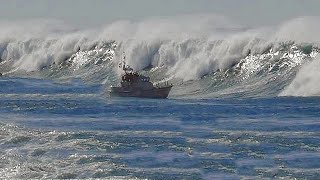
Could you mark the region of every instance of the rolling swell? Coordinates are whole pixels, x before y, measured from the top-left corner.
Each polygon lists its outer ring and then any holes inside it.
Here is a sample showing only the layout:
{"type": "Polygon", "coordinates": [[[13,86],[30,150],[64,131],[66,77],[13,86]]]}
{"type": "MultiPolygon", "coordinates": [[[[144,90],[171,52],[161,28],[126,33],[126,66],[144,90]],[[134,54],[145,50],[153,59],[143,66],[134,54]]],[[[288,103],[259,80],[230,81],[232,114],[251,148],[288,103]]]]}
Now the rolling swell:
{"type": "MultiPolygon", "coordinates": [[[[63,30],[59,31],[48,28],[35,29],[42,33],[32,33],[19,37],[9,33],[13,30],[20,31],[19,26],[7,25],[9,30],[1,33],[0,42],[0,51],[1,55],[0,70],[3,75],[8,76],[39,77],[60,80],[79,78],[89,83],[112,85],[119,83],[119,71],[118,65],[122,58],[122,52],[126,52],[127,63],[140,72],[149,75],[154,82],[159,83],[167,79],[175,85],[170,96],[180,98],[205,98],[227,96],[237,97],[294,96],[312,96],[320,94],[320,87],[313,85],[318,72],[311,67],[318,67],[319,42],[315,33],[320,28],[314,18],[296,19],[285,23],[273,30],[269,28],[259,29],[245,29],[222,18],[213,16],[206,16],[206,21],[196,21],[201,17],[185,18],[181,17],[171,20],[155,20],[136,23],[128,22],[116,22],[101,29],[87,30],[63,30]],[[303,88],[305,79],[310,82],[308,88],[303,88]],[[160,28],[154,28],[155,23],[162,26],[160,28]],[[299,31],[307,36],[297,36],[299,31]],[[304,29],[298,28],[304,23],[304,29]],[[312,32],[314,38],[309,37],[312,32]],[[186,28],[191,26],[196,28],[186,28]]],[[[60,28],[65,29],[64,25],[60,28]]]]}

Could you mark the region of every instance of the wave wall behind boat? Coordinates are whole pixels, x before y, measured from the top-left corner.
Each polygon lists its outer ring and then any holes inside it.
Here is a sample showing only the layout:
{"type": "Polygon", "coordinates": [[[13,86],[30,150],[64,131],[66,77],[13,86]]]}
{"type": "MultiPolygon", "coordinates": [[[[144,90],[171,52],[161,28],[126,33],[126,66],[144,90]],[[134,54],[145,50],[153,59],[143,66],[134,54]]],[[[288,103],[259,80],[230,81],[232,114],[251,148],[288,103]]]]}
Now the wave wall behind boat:
{"type": "Polygon", "coordinates": [[[156,81],[169,80],[174,86],[172,96],[178,97],[201,98],[220,96],[275,96],[279,95],[294,96],[308,96],[319,95],[318,87],[312,86],[308,88],[294,88],[300,79],[319,76],[315,70],[308,70],[309,66],[317,66],[317,56],[319,52],[320,36],[320,28],[319,17],[303,17],[291,20],[278,25],[252,28],[236,23],[226,17],[209,14],[196,14],[183,16],[158,18],[152,18],[141,21],[120,21],[101,27],[89,27],[85,29],[78,29],[65,24],[59,21],[45,20],[32,20],[25,22],[1,22],[0,39],[1,73],[6,76],[37,76],[54,79],[58,81],[71,78],[80,78],[89,83],[100,83],[109,85],[118,83],[121,70],[118,65],[122,59],[122,53],[126,53],[127,63],[136,70],[149,75],[156,81]]]}

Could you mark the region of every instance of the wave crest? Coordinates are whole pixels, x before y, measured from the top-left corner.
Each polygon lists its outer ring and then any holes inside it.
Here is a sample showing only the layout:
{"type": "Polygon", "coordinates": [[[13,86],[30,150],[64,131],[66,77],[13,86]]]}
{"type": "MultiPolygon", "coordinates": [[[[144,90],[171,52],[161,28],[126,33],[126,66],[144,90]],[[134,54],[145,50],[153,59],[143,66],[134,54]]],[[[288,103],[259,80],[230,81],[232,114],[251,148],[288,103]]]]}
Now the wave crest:
{"type": "MultiPolygon", "coordinates": [[[[290,84],[300,66],[307,62],[313,62],[314,57],[319,53],[320,35],[320,25],[316,17],[308,17],[295,19],[276,27],[248,29],[231,21],[224,17],[212,15],[194,15],[170,18],[154,19],[137,22],[122,21],[114,23],[100,29],[80,30],[68,28],[60,24],[50,28],[51,24],[39,27],[32,23],[23,23],[19,25],[9,23],[0,33],[0,53],[1,59],[0,70],[2,74],[6,75],[37,71],[44,72],[50,70],[50,73],[42,73],[53,77],[66,76],[83,78],[87,81],[117,83],[117,67],[122,58],[122,52],[126,52],[127,63],[136,70],[143,71],[157,79],[166,78],[172,80],[178,86],[184,87],[189,81],[200,83],[200,87],[194,93],[201,93],[210,96],[214,93],[218,95],[242,92],[251,92],[247,94],[269,94],[257,89],[261,86],[270,88],[263,90],[275,95],[294,95],[291,90],[294,85],[286,86],[290,84]],[[22,29],[30,29],[30,32],[23,33],[22,29]],[[277,86],[277,91],[269,89],[277,86]],[[211,77],[210,81],[205,77],[211,77]]],[[[293,83],[297,82],[310,71],[306,66],[301,69],[293,83]]],[[[317,91],[308,93],[317,95],[317,91]]],[[[180,94],[189,94],[192,92],[185,92],[180,94]]]]}
{"type": "Polygon", "coordinates": [[[320,57],[317,57],[316,59],[304,65],[299,71],[294,79],[291,84],[284,89],[280,94],[280,96],[320,96],[320,86],[319,81],[320,73],[319,68],[320,70],[320,57]]]}

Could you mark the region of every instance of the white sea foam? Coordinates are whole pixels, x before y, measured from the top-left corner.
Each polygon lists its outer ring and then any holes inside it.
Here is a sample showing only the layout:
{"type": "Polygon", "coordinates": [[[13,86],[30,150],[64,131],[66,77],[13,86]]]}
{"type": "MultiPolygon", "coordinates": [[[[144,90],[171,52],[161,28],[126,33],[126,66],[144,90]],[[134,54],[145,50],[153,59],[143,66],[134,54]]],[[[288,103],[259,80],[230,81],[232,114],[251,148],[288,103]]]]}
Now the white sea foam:
{"type": "Polygon", "coordinates": [[[313,61],[306,64],[301,68],[294,79],[291,84],[284,89],[280,94],[280,96],[320,96],[320,86],[319,81],[320,73],[319,68],[320,70],[320,57],[318,56],[313,61]]]}

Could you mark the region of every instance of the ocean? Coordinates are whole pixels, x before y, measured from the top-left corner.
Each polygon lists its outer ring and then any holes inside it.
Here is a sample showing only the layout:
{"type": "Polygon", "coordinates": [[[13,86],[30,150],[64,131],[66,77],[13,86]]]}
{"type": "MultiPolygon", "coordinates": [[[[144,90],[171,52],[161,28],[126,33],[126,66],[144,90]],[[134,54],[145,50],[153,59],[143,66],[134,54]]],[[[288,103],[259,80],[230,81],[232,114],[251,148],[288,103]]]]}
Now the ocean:
{"type": "Polygon", "coordinates": [[[117,22],[100,29],[82,30],[66,28],[60,25],[40,26],[23,33],[19,25],[7,25],[0,33],[0,127],[0,179],[6,179],[220,179],[320,179],[320,96],[319,76],[320,60],[319,37],[315,33],[319,23],[312,18],[296,19],[284,23],[276,27],[250,29],[227,24],[208,16],[204,21],[202,16],[200,21],[187,21],[177,20],[134,22],[117,22]],[[121,72],[118,66],[123,57],[124,51],[127,63],[141,74],[149,76],[154,83],[170,82],[173,87],[167,99],[156,99],[109,97],[108,90],[110,86],[119,84],[121,72]],[[190,25],[198,28],[182,29],[190,25]],[[153,24],[160,24],[158,30],[153,24]]]}

